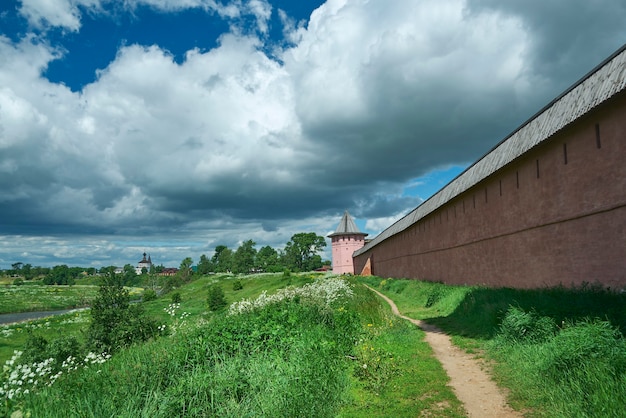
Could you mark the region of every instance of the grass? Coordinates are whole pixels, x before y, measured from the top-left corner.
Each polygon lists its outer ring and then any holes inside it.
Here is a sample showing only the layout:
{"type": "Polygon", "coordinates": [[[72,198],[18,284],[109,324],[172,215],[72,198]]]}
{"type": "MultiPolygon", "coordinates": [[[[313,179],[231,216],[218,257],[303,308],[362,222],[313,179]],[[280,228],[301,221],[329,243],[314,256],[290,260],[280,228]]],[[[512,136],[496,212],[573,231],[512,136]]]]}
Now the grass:
{"type": "Polygon", "coordinates": [[[0,286],[0,314],[8,313],[21,312],[48,311],[52,310],[69,309],[88,305],[97,293],[98,287],[93,285],[81,286],[58,286],[36,285],[24,285],[18,286],[10,285],[0,286]]]}
{"type": "MultiPolygon", "coordinates": [[[[37,395],[28,395],[12,406],[34,416],[282,416],[346,416],[463,416],[460,404],[448,387],[446,374],[433,356],[419,329],[395,319],[379,299],[363,286],[353,283],[353,297],[319,304],[302,293],[290,293],[291,301],[278,303],[267,308],[234,316],[206,311],[207,288],[216,283],[222,287],[229,303],[258,297],[261,293],[280,294],[290,285],[311,286],[319,274],[274,275],[239,277],[244,287],[238,291],[233,288],[234,276],[205,276],[174,291],[180,293],[180,306],[171,316],[171,294],[144,304],[147,312],[170,327],[172,334],[122,351],[105,363],[63,375],[50,387],[41,389],[37,395]]],[[[50,320],[50,325],[38,328],[37,332],[54,333],[57,326],[50,320]]]]}
{"type": "Polygon", "coordinates": [[[561,287],[529,290],[459,286],[447,286],[437,283],[369,277],[360,280],[378,289],[394,300],[402,312],[415,319],[423,319],[436,325],[452,336],[453,342],[468,351],[478,353],[492,364],[496,379],[509,390],[511,404],[532,417],[621,417],[626,409],[626,343],[624,337],[626,329],[626,294],[609,290],[596,285],[587,285],[574,289],[561,287]]]}
{"type": "MultiPolygon", "coordinates": [[[[81,369],[58,378],[54,385],[11,405],[35,416],[230,416],[401,417],[408,416],[464,417],[463,408],[447,385],[448,378],[418,328],[393,316],[385,303],[360,284],[364,282],[391,297],[405,315],[434,323],[451,335],[454,343],[487,359],[501,385],[509,388],[511,404],[531,417],[619,417],[626,408],[626,346],[623,335],[626,328],[626,295],[593,286],[530,290],[498,289],[446,285],[422,281],[352,277],[352,296],[324,302],[307,293],[320,274],[275,274],[247,276],[217,275],[203,277],[143,305],[147,313],[169,329],[169,335],[123,350],[105,363],[81,369]],[[240,304],[254,308],[237,310],[238,315],[208,311],[206,298],[210,285],[222,286],[228,304],[258,298],[268,305],[240,304]],[[172,305],[172,294],[179,293],[180,305],[172,305]],[[285,290],[296,285],[303,291],[285,290]]],[[[85,312],[22,324],[7,336],[0,335],[0,359],[8,358],[30,331],[52,338],[56,335],[80,335],[89,317],[85,312]]]]}

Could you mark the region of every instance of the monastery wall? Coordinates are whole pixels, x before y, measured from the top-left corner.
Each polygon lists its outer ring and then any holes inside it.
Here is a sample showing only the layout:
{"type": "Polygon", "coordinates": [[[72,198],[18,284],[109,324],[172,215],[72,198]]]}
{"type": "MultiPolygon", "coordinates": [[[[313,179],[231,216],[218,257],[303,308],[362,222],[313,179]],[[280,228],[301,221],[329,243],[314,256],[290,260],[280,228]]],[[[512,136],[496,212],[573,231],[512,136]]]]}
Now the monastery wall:
{"type": "Polygon", "coordinates": [[[383,277],[412,278],[444,282],[451,284],[473,284],[527,288],[600,282],[612,288],[626,288],[626,92],[621,92],[584,115],[512,162],[404,230],[390,237],[354,258],[355,272],[360,273],[368,263],[372,274],[383,277]]]}

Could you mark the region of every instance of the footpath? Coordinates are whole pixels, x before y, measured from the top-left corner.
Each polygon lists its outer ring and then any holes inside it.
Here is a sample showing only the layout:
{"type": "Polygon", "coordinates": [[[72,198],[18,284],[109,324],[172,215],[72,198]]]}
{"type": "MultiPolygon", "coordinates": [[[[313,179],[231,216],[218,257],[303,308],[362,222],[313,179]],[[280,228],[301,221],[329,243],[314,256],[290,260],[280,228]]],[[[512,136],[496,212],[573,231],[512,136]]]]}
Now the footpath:
{"type": "Polygon", "coordinates": [[[393,313],[399,317],[409,321],[422,329],[426,334],[425,341],[429,343],[433,350],[435,356],[440,362],[450,378],[450,385],[457,397],[463,403],[469,418],[513,418],[524,417],[521,413],[514,410],[509,406],[503,393],[481,366],[481,362],[452,344],[449,336],[435,326],[402,315],[393,301],[386,296],[371,287],[367,287],[380,296],[390,305],[393,313]]]}

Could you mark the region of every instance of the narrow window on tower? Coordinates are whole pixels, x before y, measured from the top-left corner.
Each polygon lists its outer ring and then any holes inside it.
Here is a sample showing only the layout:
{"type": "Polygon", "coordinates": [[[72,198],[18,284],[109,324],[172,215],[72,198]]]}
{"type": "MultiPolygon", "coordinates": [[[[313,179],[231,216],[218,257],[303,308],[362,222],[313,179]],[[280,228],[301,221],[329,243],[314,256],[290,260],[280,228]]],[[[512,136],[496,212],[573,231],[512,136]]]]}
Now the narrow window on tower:
{"type": "Polygon", "coordinates": [[[599,124],[595,124],[596,143],[597,148],[600,149],[601,147],[600,127],[600,125],[599,124]]]}
{"type": "Polygon", "coordinates": [[[567,165],[568,163],[567,146],[566,142],[565,144],[564,142],[563,146],[564,164],[567,165]]]}
{"type": "Polygon", "coordinates": [[[539,160],[536,160],[536,177],[539,178],[540,176],[539,164],[539,160]]]}
{"type": "Polygon", "coordinates": [[[502,196],[502,180],[500,180],[499,183],[499,195],[502,196]]]}
{"type": "Polygon", "coordinates": [[[519,171],[517,171],[516,174],[516,186],[519,190],[519,171]]]}

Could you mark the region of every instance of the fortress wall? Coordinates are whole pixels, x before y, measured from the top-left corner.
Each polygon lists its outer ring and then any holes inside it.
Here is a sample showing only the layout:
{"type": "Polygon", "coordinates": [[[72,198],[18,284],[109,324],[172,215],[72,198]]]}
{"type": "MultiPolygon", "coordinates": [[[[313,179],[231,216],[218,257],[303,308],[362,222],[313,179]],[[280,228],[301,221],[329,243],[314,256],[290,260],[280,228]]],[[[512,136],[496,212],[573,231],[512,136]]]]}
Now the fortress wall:
{"type": "Polygon", "coordinates": [[[613,288],[626,288],[626,93],[622,92],[590,111],[502,168],[399,233],[393,235],[354,258],[355,273],[361,272],[368,261],[373,274],[383,277],[414,278],[457,284],[478,284],[530,288],[562,284],[566,286],[598,281],[613,288]]]}

